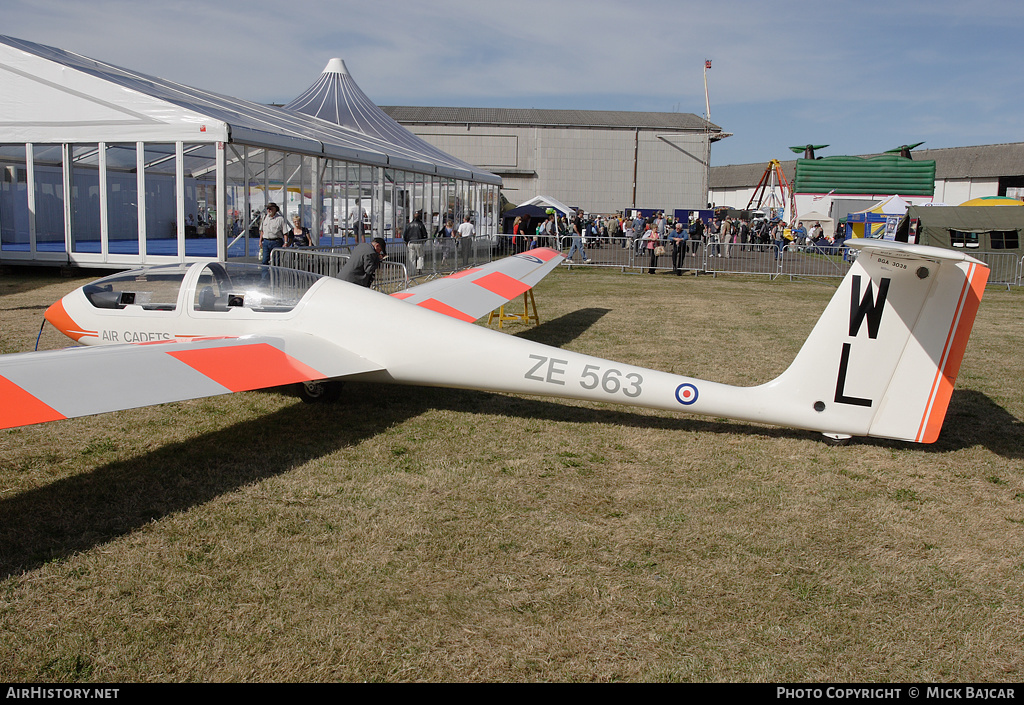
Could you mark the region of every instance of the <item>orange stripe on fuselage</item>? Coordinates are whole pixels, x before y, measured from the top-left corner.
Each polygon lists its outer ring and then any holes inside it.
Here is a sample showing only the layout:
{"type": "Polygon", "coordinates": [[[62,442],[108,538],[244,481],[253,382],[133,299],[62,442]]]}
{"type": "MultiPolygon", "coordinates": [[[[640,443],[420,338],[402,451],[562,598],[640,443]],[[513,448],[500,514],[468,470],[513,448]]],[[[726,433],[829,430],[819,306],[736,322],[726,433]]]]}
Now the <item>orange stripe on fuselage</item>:
{"type": "Polygon", "coordinates": [[[247,345],[182,351],[167,351],[168,354],[234,392],[265,388],[299,382],[326,378],[326,376],[265,342],[247,345]]]}
{"type": "Polygon", "coordinates": [[[0,408],[0,428],[8,428],[52,421],[67,418],[6,378],[0,376],[0,399],[4,400],[0,408]]]}
{"type": "Polygon", "coordinates": [[[937,440],[946,414],[956,378],[958,374],[990,270],[986,266],[972,265],[957,305],[958,314],[954,318],[943,351],[929,397],[930,405],[922,419],[916,439],[918,442],[931,443],[937,440]]]}
{"type": "Polygon", "coordinates": [[[63,306],[62,300],[58,300],[49,307],[43,315],[55,328],[73,340],[78,341],[83,337],[89,336],[98,337],[97,331],[82,330],[80,326],[72,319],[63,306]]]}

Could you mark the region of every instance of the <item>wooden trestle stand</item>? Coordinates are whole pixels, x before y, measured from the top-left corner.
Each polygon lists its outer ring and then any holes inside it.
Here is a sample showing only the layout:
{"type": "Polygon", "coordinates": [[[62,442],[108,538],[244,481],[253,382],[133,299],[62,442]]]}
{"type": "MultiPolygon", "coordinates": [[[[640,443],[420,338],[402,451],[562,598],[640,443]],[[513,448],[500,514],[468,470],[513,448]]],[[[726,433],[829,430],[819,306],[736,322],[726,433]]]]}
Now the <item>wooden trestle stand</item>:
{"type": "Polygon", "coordinates": [[[539,316],[533,294],[533,290],[531,288],[522,294],[524,310],[522,314],[505,312],[505,306],[503,305],[496,311],[491,311],[488,320],[488,326],[496,319],[498,320],[499,328],[503,327],[504,322],[518,322],[528,324],[539,325],[539,316]]]}

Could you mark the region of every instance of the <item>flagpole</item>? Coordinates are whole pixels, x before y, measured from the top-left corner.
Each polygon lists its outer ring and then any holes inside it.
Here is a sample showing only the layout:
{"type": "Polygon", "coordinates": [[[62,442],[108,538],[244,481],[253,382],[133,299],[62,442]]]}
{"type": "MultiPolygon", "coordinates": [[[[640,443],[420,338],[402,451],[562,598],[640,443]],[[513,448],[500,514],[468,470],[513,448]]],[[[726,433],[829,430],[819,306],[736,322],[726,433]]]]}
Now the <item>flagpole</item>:
{"type": "MultiPolygon", "coordinates": [[[[706,139],[707,159],[705,163],[705,191],[710,197],[710,161],[711,157],[710,114],[710,108],[707,78],[707,71],[711,66],[711,60],[705,59],[703,76],[704,80],[706,107],[706,116],[704,128],[706,139]]],[[[708,207],[711,208],[711,202],[708,202],[708,207]]]]}
{"type": "Polygon", "coordinates": [[[710,121],[710,111],[709,98],[707,76],[707,71],[711,66],[711,60],[706,59],[704,66],[704,81],[706,104],[706,120],[710,121]]]}

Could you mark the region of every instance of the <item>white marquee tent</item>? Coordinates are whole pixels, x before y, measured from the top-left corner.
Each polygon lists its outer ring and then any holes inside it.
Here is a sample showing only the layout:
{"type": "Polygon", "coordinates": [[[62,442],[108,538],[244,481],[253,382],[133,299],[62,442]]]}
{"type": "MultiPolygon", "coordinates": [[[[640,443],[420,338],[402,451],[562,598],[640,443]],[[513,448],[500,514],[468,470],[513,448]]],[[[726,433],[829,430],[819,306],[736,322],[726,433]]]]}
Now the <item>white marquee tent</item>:
{"type": "MultiPolygon", "coordinates": [[[[398,224],[389,221],[410,208],[437,209],[454,201],[467,210],[485,211],[497,202],[501,178],[445,154],[399,126],[365,124],[338,115],[331,121],[302,111],[257,104],[140,73],[51,47],[0,35],[0,203],[0,261],[61,261],[95,266],[175,262],[191,259],[252,256],[246,233],[265,200],[290,201],[308,224],[334,239],[339,218],[332,204],[359,197],[370,204],[367,215],[376,234],[389,235],[398,224]]],[[[350,116],[380,113],[345,71],[336,78],[352,101],[350,116]]]]}

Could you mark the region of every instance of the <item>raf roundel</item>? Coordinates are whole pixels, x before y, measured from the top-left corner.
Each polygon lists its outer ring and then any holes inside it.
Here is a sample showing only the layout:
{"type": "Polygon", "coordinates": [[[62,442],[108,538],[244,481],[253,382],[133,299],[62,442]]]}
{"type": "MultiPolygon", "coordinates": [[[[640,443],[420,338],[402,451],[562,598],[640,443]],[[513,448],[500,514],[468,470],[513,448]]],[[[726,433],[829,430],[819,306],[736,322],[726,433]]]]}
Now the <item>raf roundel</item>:
{"type": "Polygon", "coordinates": [[[680,404],[687,405],[693,404],[698,399],[698,391],[695,385],[689,383],[685,383],[678,386],[675,392],[675,397],[680,404]]]}

